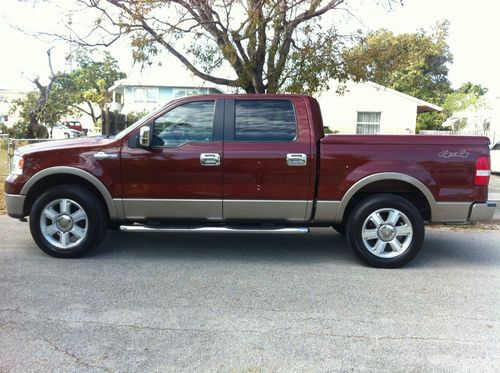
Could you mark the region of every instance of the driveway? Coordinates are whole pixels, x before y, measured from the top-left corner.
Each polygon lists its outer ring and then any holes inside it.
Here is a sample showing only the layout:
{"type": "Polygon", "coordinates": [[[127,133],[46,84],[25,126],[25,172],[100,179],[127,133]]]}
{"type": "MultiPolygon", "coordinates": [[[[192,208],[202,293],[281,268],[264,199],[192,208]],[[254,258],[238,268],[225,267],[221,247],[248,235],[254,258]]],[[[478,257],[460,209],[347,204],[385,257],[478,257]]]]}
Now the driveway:
{"type": "Polygon", "coordinates": [[[424,249],[410,265],[397,271],[367,268],[356,260],[341,236],[328,229],[316,229],[307,236],[287,236],[144,234],[110,233],[100,248],[83,259],[65,260],[48,257],[35,247],[29,235],[27,225],[0,215],[0,371],[67,371],[78,372],[153,371],[217,371],[240,372],[297,371],[470,371],[495,372],[500,366],[500,233],[497,226],[475,229],[428,228],[424,249]]]}
{"type": "Polygon", "coordinates": [[[497,206],[494,218],[496,220],[500,220],[500,174],[492,174],[490,178],[488,198],[493,201],[497,201],[497,206]]]}

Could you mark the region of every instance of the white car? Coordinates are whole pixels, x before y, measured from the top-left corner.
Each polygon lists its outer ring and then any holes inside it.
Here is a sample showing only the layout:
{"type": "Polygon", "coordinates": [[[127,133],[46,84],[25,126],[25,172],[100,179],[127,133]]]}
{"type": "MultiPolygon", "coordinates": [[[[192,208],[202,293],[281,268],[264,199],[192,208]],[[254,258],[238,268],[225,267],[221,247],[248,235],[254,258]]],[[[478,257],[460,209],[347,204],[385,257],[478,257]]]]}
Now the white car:
{"type": "Polygon", "coordinates": [[[490,152],[491,162],[491,172],[494,173],[500,173],[500,142],[498,142],[492,147],[490,152]]]}
{"type": "Polygon", "coordinates": [[[80,137],[82,133],[76,130],[70,129],[68,127],[58,124],[57,124],[53,126],[52,130],[48,129],[50,137],[50,138],[55,139],[63,139],[80,137]]]}

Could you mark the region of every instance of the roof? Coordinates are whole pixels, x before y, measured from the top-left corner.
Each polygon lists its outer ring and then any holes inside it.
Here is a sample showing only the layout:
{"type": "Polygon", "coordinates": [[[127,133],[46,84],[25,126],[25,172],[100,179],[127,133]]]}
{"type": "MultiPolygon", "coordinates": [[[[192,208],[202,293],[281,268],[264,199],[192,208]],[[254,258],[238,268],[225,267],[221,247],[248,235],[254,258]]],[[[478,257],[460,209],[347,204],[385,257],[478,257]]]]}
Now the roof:
{"type": "Polygon", "coordinates": [[[381,85],[370,81],[364,82],[364,83],[378,90],[382,90],[400,97],[408,100],[417,104],[417,113],[432,112],[439,111],[443,111],[443,108],[434,104],[425,101],[390,88],[381,85]]]}
{"type": "Polygon", "coordinates": [[[186,88],[212,88],[224,93],[224,91],[216,85],[193,76],[192,77],[171,75],[168,79],[164,79],[153,76],[149,76],[144,78],[139,78],[129,77],[115,81],[113,85],[109,89],[109,91],[113,91],[121,87],[128,87],[132,86],[139,87],[163,87],[186,88]]]}

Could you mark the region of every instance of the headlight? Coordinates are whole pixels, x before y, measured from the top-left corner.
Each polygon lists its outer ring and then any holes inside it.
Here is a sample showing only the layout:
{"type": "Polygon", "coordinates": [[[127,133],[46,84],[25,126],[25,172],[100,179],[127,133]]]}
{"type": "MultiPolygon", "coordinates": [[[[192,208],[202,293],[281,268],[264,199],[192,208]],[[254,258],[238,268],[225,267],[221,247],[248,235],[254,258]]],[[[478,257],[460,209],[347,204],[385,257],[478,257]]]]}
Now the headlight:
{"type": "Polygon", "coordinates": [[[23,157],[15,154],[12,159],[11,166],[11,174],[14,175],[21,175],[23,170],[24,165],[24,161],[23,157]]]}

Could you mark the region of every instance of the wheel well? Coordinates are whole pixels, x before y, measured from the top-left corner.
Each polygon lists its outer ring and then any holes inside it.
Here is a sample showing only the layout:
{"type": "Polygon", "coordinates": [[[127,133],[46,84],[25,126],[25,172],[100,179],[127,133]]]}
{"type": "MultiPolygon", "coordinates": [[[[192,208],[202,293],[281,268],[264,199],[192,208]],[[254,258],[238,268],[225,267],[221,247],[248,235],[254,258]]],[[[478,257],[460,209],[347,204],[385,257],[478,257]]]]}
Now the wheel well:
{"type": "Polygon", "coordinates": [[[424,221],[431,221],[431,209],[428,201],[424,194],[419,189],[407,182],[396,180],[381,180],[369,184],[363,187],[353,195],[346,207],[343,216],[343,222],[345,222],[353,208],[361,201],[376,194],[384,193],[395,194],[407,200],[415,206],[420,213],[424,221]]]}
{"type": "Polygon", "coordinates": [[[24,214],[29,215],[32,206],[37,197],[52,187],[62,185],[73,185],[81,187],[87,190],[96,196],[101,203],[109,221],[109,212],[104,198],[97,188],[90,182],[78,176],[70,174],[53,174],[45,177],[36,182],[29,190],[27,194],[24,206],[24,214]]]}

